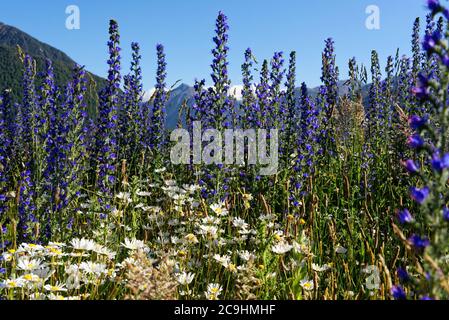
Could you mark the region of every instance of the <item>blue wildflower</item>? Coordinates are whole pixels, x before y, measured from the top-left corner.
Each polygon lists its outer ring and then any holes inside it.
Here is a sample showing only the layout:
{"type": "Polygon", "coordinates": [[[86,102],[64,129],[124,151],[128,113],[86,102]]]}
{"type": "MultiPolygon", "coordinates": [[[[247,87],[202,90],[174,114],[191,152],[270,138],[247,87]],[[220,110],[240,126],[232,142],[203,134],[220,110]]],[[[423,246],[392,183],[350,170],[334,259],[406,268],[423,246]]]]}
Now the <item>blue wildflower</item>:
{"type": "Polygon", "coordinates": [[[411,245],[416,249],[420,250],[424,249],[430,245],[430,240],[426,238],[423,238],[418,235],[414,234],[408,240],[411,245]]]}
{"type": "Polygon", "coordinates": [[[413,187],[410,188],[411,198],[414,200],[418,203],[421,204],[427,199],[430,193],[430,189],[427,187],[420,189],[413,187]]]}
{"type": "Polygon", "coordinates": [[[404,290],[401,286],[393,286],[391,289],[391,293],[394,299],[399,300],[406,300],[407,298],[406,294],[404,290]]]}
{"type": "Polygon", "coordinates": [[[404,224],[411,223],[414,221],[413,217],[409,211],[408,209],[402,209],[404,210],[400,210],[397,214],[398,219],[401,224],[404,224]]]}

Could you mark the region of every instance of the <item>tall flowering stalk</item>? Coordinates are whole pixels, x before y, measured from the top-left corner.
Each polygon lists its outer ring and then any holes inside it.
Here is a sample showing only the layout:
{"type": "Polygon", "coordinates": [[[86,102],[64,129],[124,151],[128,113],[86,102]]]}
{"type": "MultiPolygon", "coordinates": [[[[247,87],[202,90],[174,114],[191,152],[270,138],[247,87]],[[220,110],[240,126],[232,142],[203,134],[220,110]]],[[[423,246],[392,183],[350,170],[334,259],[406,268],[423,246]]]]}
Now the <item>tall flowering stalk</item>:
{"type": "Polygon", "coordinates": [[[138,43],[134,42],[131,44],[132,52],[132,59],[130,71],[130,74],[124,77],[124,93],[122,109],[120,111],[120,138],[121,151],[120,153],[122,158],[134,162],[130,165],[133,166],[137,157],[141,152],[142,140],[145,136],[145,133],[148,129],[141,108],[143,108],[142,99],[143,95],[142,78],[142,73],[140,65],[141,56],[140,53],[140,47],[138,43]]]}
{"type": "MultiPolygon", "coordinates": [[[[230,128],[233,122],[233,101],[229,96],[230,82],[228,72],[228,63],[227,59],[229,50],[228,43],[229,38],[228,33],[229,28],[227,15],[220,11],[216,20],[216,24],[215,35],[213,39],[215,46],[212,51],[213,59],[211,66],[212,70],[211,77],[214,85],[208,91],[208,97],[211,108],[207,108],[211,122],[207,124],[202,123],[203,129],[209,129],[205,126],[209,125],[213,128],[222,131],[223,129],[230,128]]],[[[221,200],[227,196],[228,184],[229,179],[225,177],[228,171],[221,163],[211,168],[206,168],[201,183],[203,186],[202,192],[203,196],[210,199],[221,200]]]]}
{"type": "Polygon", "coordinates": [[[36,241],[38,233],[38,221],[36,217],[35,190],[33,171],[40,172],[34,169],[36,166],[35,158],[36,154],[35,150],[40,147],[38,135],[38,122],[39,116],[37,108],[37,98],[34,81],[36,73],[36,66],[35,62],[29,55],[25,54],[19,49],[19,56],[23,63],[24,68],[23,79],[23,97],[22,104],[18,105],[16,119],[16,123],[14,127],[14,139],[13,146],[15,155],[21,160],[17,161],[20,170],[18,200],[18,220],[17,232],[19,239],[26,241],[36,241]]]}
{"type": "Polygon", "coordinates": [[[253,65],[253,56],[252,52],[249,47],[245,52],[245,61],[242,65],[243,86],[242,91],[242,99],[241,103],[242,115],[241,124],[245,127],[249,127],[252,122],[256,116],[252,107],[255,99],[252,89],[253,74],[252,76],[251,69],[253,65]]]}
{"type": "Polygon", "coordinates": [[[337,105],[338,99],[338,69],[336,65],[336,56],[334,50],[334,42],[332,38],[330,38],[325,41],[325,48],[322,57],[322,73],[321,80],[326,87],[326,101],[329,108],[326,112],[328,119],[331,115],[333,110],[337,105]]]}
{"type": "Polygon", "coordinates": [[[291,212],[298,215],[302,197],[306,195],[308,191],[306,183],[310,176],[314,174],[315,157],[317,156],[319,135],[319,119],[320,111],[315,103],[309,96],[306,84],[302,83],[301,87],[300,104],[300,117],[296,123],[295,128],[298,133],[296,137],[295,150],[296,157],[293,164],[293,173],[290,179],[290,194],[289,198],[291,205],[291,212]]]}
{"type": "Polygon", "coordinates": [[[413,57],[412,76],[413,82],[416,86],[416,83],[418,79],[418,74],[421,68],[422,61],[422,56],[420,42],[420,18],[416,18],[416,19],[413,26],[412,41],[412,51],[413,57]]]}
{"type": "MultiPolygon", "coordinates": [[[[110,37],[108,44],[110,57],[108,61],[109,68],[107,86],[100,92],[99,115],[97,122],[98,131],[96,142],[96,151],[98,162],[98,178],[97,183],[101,193],[105,195],[110,195],[113,190],[116,180],[117,144],[117,132],[118,110],[120,99],[120,89],[121,76],[120,71],[121,67],[120,60],[120,38],[117,21],[111,20],[109,31],[110,37]]],[[[107,203],[103,209],[109,210],[112,208],[107,203]]]]}
{"type": "MultiPolygon", "coordinates": [[[[11,160],[11,155],[10,151],[11,143],[11,136],[7,124],[9,109],[11,107],[9,95],[10,94],[7,90],[0,95],[0,225],[4,225],[6,221],[6,213],[8,209],[8,204],[7,206],[8,199],[7,195],[9,179],[9,164],[11,160]]],[[[0,249],[3,245],[3,243],[0,243],[0,249]]]]}
{"type": "Polygon", "coordinates": [[[379,61],[378,54],[374,49],[371,55],[371,67],[372,83],[370,89],[369,95],[370,99],[370,103],[369,110],[367,114],[368,122],[368,133],[370,137],[378,134],[378,130],[382,130],[382,126],[384,121],[383,116],[382,90],[381,81],[381,73],[379,61]]]}
{"type": "Polygon", "coordinates": [[[58,90],[55,84],[53,67],[51,61],[47,59],[46,66],[45,77],[41,88],[40,107],[47,113],[45,122],[47,123],[46,130],[44,128],[45,136],[45,167],[43,177],[44,184],[43,189],[43,197],[45,198],[42,204],[42,214],[41,221],[44,233],[48,240],[51,236],[51,225],[54,213],[58,211],[63,205],[60,200],[65,198],[65,194],[66,190],[61,190],[62,184],[65,177],[65,161],[67,156],[64,148],[65,144],[64,138],[62,134],[64,130],[63,126],[67,126],[67,119],[65,119],[66,114],[63,113],[58,102],[58,90]]]}
{"type": "Polygon", "coordinates": [[[37,99],[34,81],[36,73],[36,66],[35,62],[30,56],[19,51],[19,54],[24,66],[23,81],[23,98],[22,103],[19,107],[16,127],[16,131],[14,135],[17,139],[16,144],[16,151],[20,152],[24,161],[29,162],[31,166],[33,164],[32,157],[34,153],[34,150],[37,144],[37,127],[36,123],[38,118],[37,109],[37,99]]]}
{"type": "Polygon", "coordinates": [[[286,77],[287,80],[285,84],[286,88],[286,109],[284,113],[285,139],[284,138],[285,143],[284,148],[286,158],[288,158],[293,150],[292,145],[295,140],[296,132],[295,127],[298,119],[297,118],[298,112],[297,108],[296,89],[295,85],[296,83],[296,52],[294,51],[290,53],[289,68],[286,77]]]}
{"type": "MultiPolygon", "coordinates": [[[[75,65],[73,72],[72,79],[67,86],[66,93],[66,100],[63,106],[63,111],[66,115],[66,124],[62,131],[66,145],[65,148],[67,153],[66,166],[65,170],[67,182],[64,183],[65,190],[63,191],[64,195],[61,204],[65,207],[72,201],[81,195],[81,187],[84,180],[84,173],[88,168],[87,159],[88,161],[88,147],[89,143],[88,136],[88,126],[87,103],[85,97],[87,90],[87,85],[86,72],[83,66],[75,65]]],[[[65,227],[66,230],[70,230],[73,222],[73,216],[69,215],[60,219],[62,222],[61,228],[65,227]]]]}
{"type": "Polygon", "coordinates": [[[215,47],[212,51],[214,58],[211,67],[213,71],[211,75],[214,84],[212,97],[213,105],[212,113],[215,121],[215,128],[220,129],[224,127],[229,127],[229,122],[225,120],[230,111],[231,104],[228,95],[229,94],[230,82],[228,74],[228,63],[227,58],[229,49],[228,44],[229,37],[228,34],[229,29],[227,16],[222,12],[220,12],[216,20],[216,30],[215,28],[216,35],[213,39],[215,47]]]}
{"type": "Polygon", "coordinates": [[[165,57],[164,48],[161,44],[157,44],[157,52],[158,66],[156,80],[156,84],[155,89],[156,89],[154,102],[152,110],[150,133],[150,148],[156,150],[160,151],[166,144],[166,129],[165,125],[166,119],[166,111],[165,106],[168,98],[166,90],[166,83],[165,83],[167,74],[166,71],[166,64],[165,57]]]}
{"type": "Polygon", "coordinates": [[[338,102],[338,82],[339,72],[336,63],[336,56],[334,50],[334,40],[330,38],[325,41],[325,48],[322,57],[322,71],[321,80],[323,84],[318,95],[317,105],[322,113],[321,120],[322,126],[320,141],[324,150],[330,154],[334,154],[335,144],[335,140],[332,127],[332,117],[337,106],[338,102]]]}
{"type": "MultiPolygon", "coordinates": [[[[428,58],[433,56],[437,58],[441,79],[436,81],[421,73],[419,77],[419,83],[413,90],[414,96],[423,103],[429,102],[435,111],[436,121],[431,121],[416,115],[410,115],[409,122],[411,132],[407,143],[423,158],[422,167],[416,159],[404,160],[404,165],[409,173],[418,177],[419,183],[410,189],[410,197],[417,205],[415,216],[412,209],[401,209],[398,213],[398,221],[404,225],[404,233],[398,230],[397,232],[405,242],[407,250],[415,257],[415,265],[408,269],[400,268],[397,276],[410,291],[406,291],[402,286],[398,285],[392,288],[392,296],[397,299],[447,299],[449,295],[449,270],[446,260],[449,225],[449,218],[447,182],[449,177],[449,158],[447,137],[449,133],[449,105],[448,101],[449,77],[449,50],[447,43],[449,32],[442,33],[437,30],[430,34],[426,34],[423,42],[423,46],[428,58]]],[[[428,0],[428,5],[433,18],[440,14],[449,20],[449,10],[444,7],[436,0],[428,0]]]]}
{"type": "Polygon", "coordinates": [[[285,72],[283,68],[284,61],[283,56],[283,52],[275,52],[270,64],[271,65],[270,80],[270,103],[268,111],[269,117],[268,128],[275,128],[280,129],[283,124],[283,120],[285,113],[283,109],[283,101],[281,91],[281,86],[283,77],[285,72]]]}
{"type": "Polygon", "coordinates": [[[257,99],[253,107],[255,116],[253,122],[254,127],[267,127],[268,107],[269,109],[270,99],[269,101],[270,96],[269,73],[268,61],[264,59],[260,73],[260,80],[256,88],[256,93],[257,99]]]}

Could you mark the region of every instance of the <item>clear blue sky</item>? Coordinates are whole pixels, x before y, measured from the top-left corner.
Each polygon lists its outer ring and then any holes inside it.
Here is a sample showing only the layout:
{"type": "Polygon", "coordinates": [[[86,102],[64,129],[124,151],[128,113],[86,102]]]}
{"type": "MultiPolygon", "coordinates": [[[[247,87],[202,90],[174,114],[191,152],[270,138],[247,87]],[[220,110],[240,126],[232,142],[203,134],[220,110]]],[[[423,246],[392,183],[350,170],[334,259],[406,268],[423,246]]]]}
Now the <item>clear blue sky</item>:
{"type": "Polygon", "coordinates": [[[336,43],[337,62],[343,78],[347,78],[347,60],[354,56],[361,62],[368,64],[371,50],[377,49],[384,65],[387,55],[394,55],[397,48],[409,55],[412,26],[415,17],[420,16],[424,28],[426,11],[423,0],[263,0],[131,0],[126,1],[108,0],[39,0],[6,1],[1,2],[0,21],[17,27],[37,38],[68,53],[74,60],[87,66],[88,70],[102,76],[106,74],[108,22],[111,17],[119,21],[122,39],[124,69],[128,71],[130,56],[130,43],[137,40],[142,46],[144,81],[145,88],[153,88],[155,69],[155,44],[162,43],[166,48],[168,67],[168,83],[172,84],[179,79],[191,85],[195,78],[209,80],[212,43],[215,18],[220,9],[229,17],[230,31],[230,74],[233,84],[241,84],[240,68],[245,48],[251,47],[259,61],[271,57],[274,51],[285,51],[286,57],[291,50],[297,51],[298,59],[297,71],[298,83],[305,81],[312,87],[320,83],[321,53],[326,37],[333,37],[336,43]],[[65,7],[73,4],[79,6],[81,13],[81,30],[67,30],[65,26],[65,7]],[[369,30],[365,27],[366,7],[373,4],[380,8],[381,30],[369,30]]]}

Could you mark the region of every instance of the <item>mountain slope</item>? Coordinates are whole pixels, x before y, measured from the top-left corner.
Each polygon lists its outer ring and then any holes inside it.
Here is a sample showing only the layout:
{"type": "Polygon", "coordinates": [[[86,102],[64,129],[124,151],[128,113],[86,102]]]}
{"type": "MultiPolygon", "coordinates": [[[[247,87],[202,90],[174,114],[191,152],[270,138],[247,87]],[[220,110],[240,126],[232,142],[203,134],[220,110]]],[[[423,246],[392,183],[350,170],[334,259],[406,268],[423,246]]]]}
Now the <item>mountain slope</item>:
{"type": "MultiPolygon", "coordinates": [[[[167,113],[167,126],[171,129],[175,127],[177,123],[179,110],[183,103],[187,100],[187,105],[191,107],[194,102],[193,98],[194,94],[194,88],[186,84],[181,84],[180,86],[174,89],[171,93],[166,107],[167,113]]],[[[349,89],[345,81],[339,81],[338,86],[340,96],[346,95],[349,89]]],[[[370,85],[368,84],[362,87],[363,99],[364,103],[368,104],[368,96],[370,85]]],[[[314,88],[310,88],[308,91],[311,97],[315,98],[319,92],[319,86],[314,88]]],[[[301,90],[300,88],[296,88],[296,96],[299,98],[301,90]]]]}
{"type": "MultiPolygon", "coordinates": [[[[13,98],[20,102],[22,92],[21,85],[23,69],[17,53],[17,46],[21,47],[23,51],[33,57],[36,61],[37,67],[37,72],[44,71],[45,59],[52,60],[54,67],[56,83],[61,86],[65,85],[71,77],[71,73],[75,63],[67,54],[55,48],[38,40],[24,32],[14,27],[4,24],[0,22],[0,93],[5,89],[12,89],[13,98]]],[[[90,85],[91,89],[88,96],[91,105],[96,98],[94,87],[100,88],[104,86],[105,80],[95,75],[90,74],[91,81],[90,85]]],[[[39,85],[39,80],[36,84],[39,85]]]]}

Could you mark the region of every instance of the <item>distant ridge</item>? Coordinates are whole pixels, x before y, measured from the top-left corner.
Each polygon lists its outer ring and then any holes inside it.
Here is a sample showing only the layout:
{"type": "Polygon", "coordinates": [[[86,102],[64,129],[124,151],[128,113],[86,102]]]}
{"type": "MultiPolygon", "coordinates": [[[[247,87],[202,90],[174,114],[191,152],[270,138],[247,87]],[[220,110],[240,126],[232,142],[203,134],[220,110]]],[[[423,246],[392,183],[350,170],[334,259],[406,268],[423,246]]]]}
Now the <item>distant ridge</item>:
{"type": "MultiPolygon", "coordinates": [[[[0,93],[5,89],[12,89],[12,94],[16,101],[20,101],[22,92],[21,85],[23,69],[17,53],[17,46],[21,47],[23,51],[31,56],[36,60],[38,72],[43,71],[46,58],[52,60],[55,72],[56,83],[60,86],[66,85],[72,74],[72,70],[76,63],[65,53],[47,44],[40,41],[17,28],[0,22],[0,93]]],[[[96,84],[97,89],[105,86],[106,80],[93,74],[89,73],[96,84]]],[[[88,96],[88,100],[92,102],[96,97],[96,92],[92,89],[88,96]]]]}

